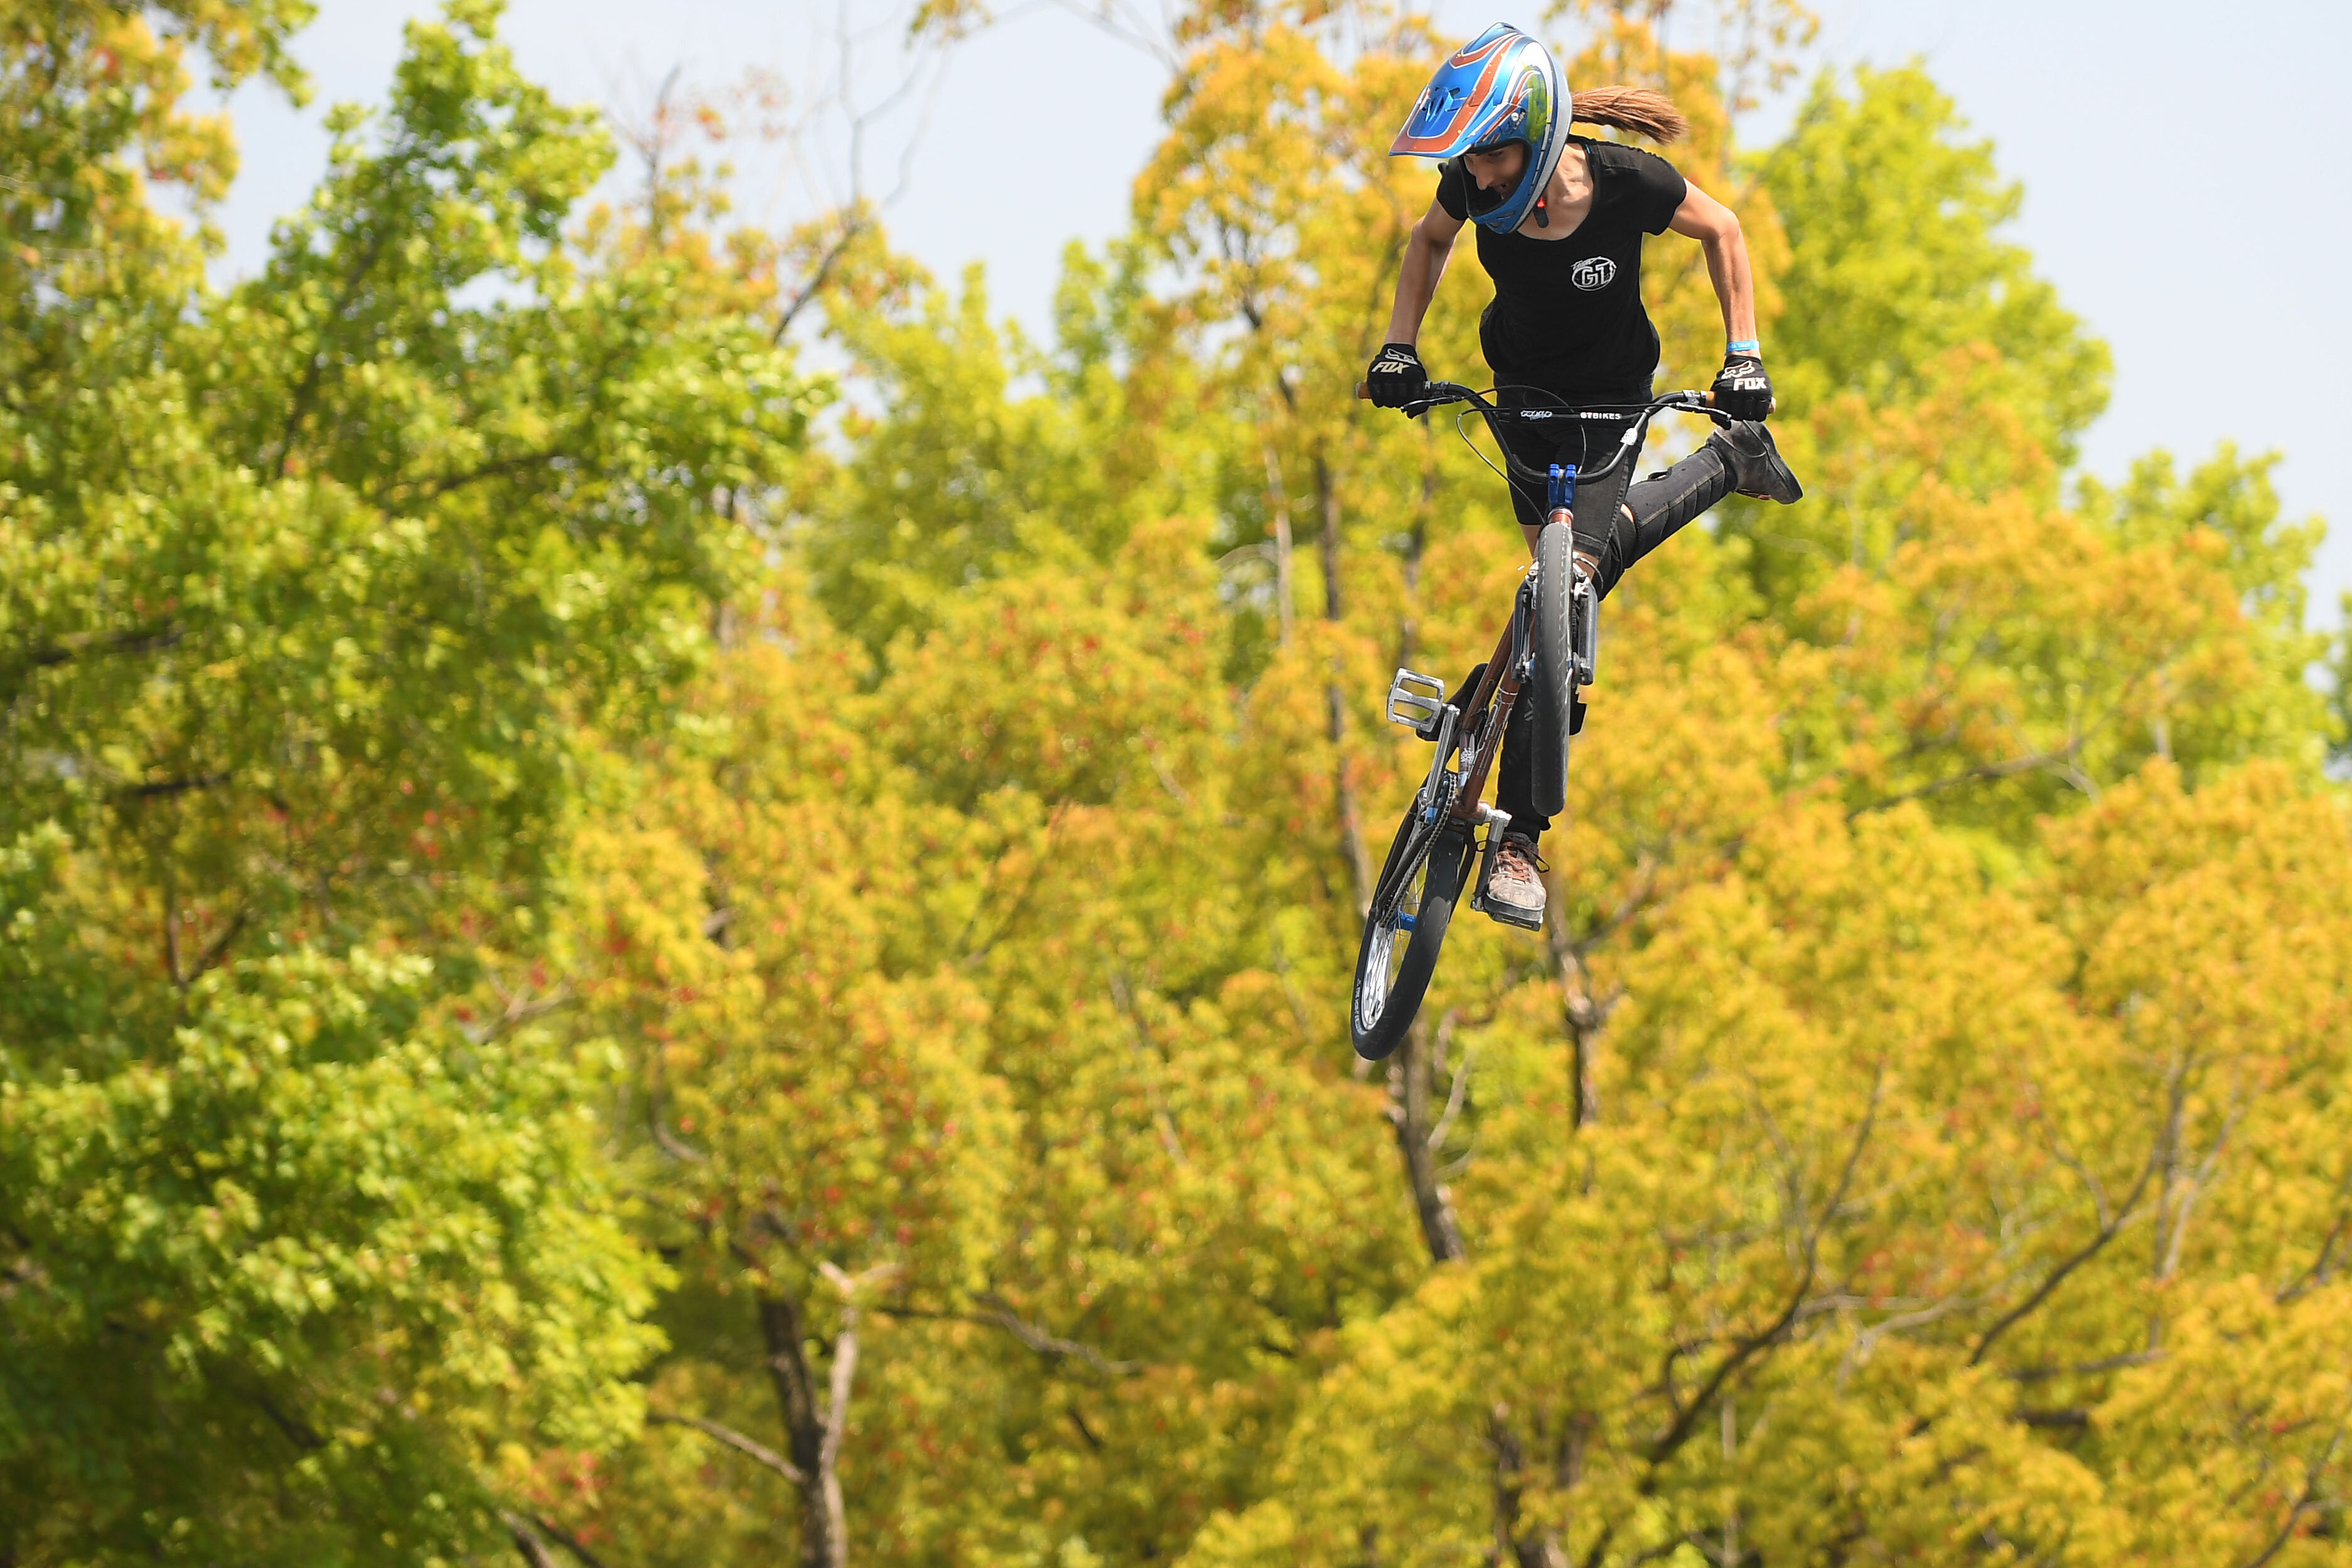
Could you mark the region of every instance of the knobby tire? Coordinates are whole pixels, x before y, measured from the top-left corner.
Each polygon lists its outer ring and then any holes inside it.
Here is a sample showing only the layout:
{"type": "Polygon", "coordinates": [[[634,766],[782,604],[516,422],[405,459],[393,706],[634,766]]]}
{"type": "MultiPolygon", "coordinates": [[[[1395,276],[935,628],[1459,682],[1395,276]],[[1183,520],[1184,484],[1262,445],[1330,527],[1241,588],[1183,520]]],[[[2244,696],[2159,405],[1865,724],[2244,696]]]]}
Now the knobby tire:
{"type": "Polygon", "coordinates": [[[1449,819],[1426,828],[1420,819],[1426,804],[1417,799],[1400,826],[1375,887],[1371,910],[1367,918],[1351,993],[1351,1037],[1358,1055],[1370,1061],[1391,1055],[1414,1019],[1433,973],[1470,858],[1469,834],[1449,819]],[[1401,911],[1413,917],[1409,931],[1396,923],[1401,911]],[[1401,957],[1394,949],[1400,938],[1405,944],[1401,957]]]}
{"type": "Polygon", "coordinates": [[[1549,818],[1564,811],[1574,688],[1574,632],[1572,618],[1574,571],[1572,530],[1564,523],[1549,522],[1538,534],[1535,592],[1530,632],[1531,678],[1522,699],[1530,704],[1529,737],[1537,748],[1532,773],[1534,809],[1549,818]]]}

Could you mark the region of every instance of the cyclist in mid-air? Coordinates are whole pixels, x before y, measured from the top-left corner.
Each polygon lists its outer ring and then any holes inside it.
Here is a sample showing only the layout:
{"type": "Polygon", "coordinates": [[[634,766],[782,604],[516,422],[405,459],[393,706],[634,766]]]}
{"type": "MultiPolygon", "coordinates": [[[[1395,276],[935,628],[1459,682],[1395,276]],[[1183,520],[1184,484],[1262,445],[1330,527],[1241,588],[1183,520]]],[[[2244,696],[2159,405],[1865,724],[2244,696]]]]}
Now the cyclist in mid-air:
{"type": "MultiPolygon", "coordinates": [[[[1802,492],[1763,424],[1774,403],[1757,337],[1750,265],[1738,217],[1652,153],[1570,134],[1571,120],[1617,127],[1667,143],[1688,127],[1661,93],[1607,87],[1571,96],[1552,54],[1537,39],[1499,23],[1448,58],[1422,95],[1391,153],[1441,159],[1435,200],[1413,228],[1402,262],[1385,345],[1368,369],[1369,395],[1380,407],[1410,408],[1430,382],[1415,349],[1420,328],[1464,222],[1478,223],[1477,255],[1496,290],[1481,321],[1481,347],[1496,383],[1502,437],[1518,459],[1539,469],[1567,462],[1587,470],[1609,461],[1625,427],[1650,399],[1661,346],[1639,291],[1643,237],[1670,229],[1700,242],[1727,329],[1726,361],[1712,387],[1714,406],[1738,422],[1712,435],[1699,452],[1630,488],[1633,451],[1575,501],[1574,546],[1604,596],[1627,569],[1700,513],[1734,492],[1792,504],[1802,492]]],[[[1545,899],[1536,844],[1549,819],[1534,812],[1529,703],[1514,710],[1499,763],[1496,803],[1512,819],[1486,896],[1528,924],[1540,924],[1545,899]]],[[[1510,497],[1532,553],[1548,500],[1512,481],[1510,497]]]]}

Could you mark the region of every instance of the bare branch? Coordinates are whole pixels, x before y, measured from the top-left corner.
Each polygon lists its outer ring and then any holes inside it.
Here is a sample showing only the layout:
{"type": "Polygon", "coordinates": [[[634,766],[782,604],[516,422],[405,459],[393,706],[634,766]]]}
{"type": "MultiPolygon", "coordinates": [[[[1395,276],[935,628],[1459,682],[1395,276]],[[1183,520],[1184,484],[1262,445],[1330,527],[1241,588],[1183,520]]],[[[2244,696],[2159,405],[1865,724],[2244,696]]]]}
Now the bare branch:
{"type": "Polygon", "coordinates": [[[604,1563],[576,1535],[541,1515],[530,1515],[530,1523],[543,1535],[550,1538],[578,1560],[586,1568],[607,1568],[604,1563]]]}
{"type": "Polygon", "coordinates": [[[511,1510],[500,1510],[500,1517],[520,1553],[534,1568],[558,1568],[555,1559],[529,1520],[511,1510]]]}
{"type": "Polygon", "coordinates": [[[24,658],[24,663],[32,668],[50,668],[89,654],[133,654],[164,650],[178,645],[185,637],[184,628],[173,625],[156,628],[138,629],[106,635],[92,633],[70,634],[54,643],[32,649],[24,658]]]}
{"type": "Polygon", "coordinates": [[[2135,1184],[2120,1209],[2108,1214],[2103,1194],[2093,1193],[2104,1217],[2100,1228],[2091,1241],[2058,1265],[2025,1300],[1996,1321],[1985,1331],[1966,1364],[1979,1365],[1993,1343],[2006,1331],[2040,1307],[2074,1270],[2096,1257],[2136,1215],[2137,1205],[2161,1162],[2162,1149],[2153,1149],[2135,1184]]]}
{"type": "MultiPolygon", "coordinates": [[[[1475,1043],[1465,1051],[1463,1058],[1452,1074],[1446,1105],[1426,1139],[1426,1146],[1433,1152],[1440,1149],[1465,1105],[1472,1071],[1479,1047],[1475,1043]]],[[[1439,1052],[1442,1057],[1455,1017],[1450,1012],[1442,1022],[1440,1027],[1439,1052]]]]}
{"type": "Polygon", "coordinates": [[[1052,1333],[1023,1319],[1003,1299],[989,1295],[979,1298],[988,1310],[983,1313],[970,1317],[967,1321],[992,1323],[1006,1331],[1034,1352],[1051,1358],[1079,1360],[1109,1376],[1130,1376],[1143,1369],[1143,1363],[1110,1359],[1090,1346],[1052,1333]]]}
{"type": "Polygon", "coordinates": [[[737,1451],[795,1484],[803,1484],[805,1474],[782,1455],[740,1432],[704,1418],[648,1410],[646,1419],[649,1425],[677,1426],[691,1429],[737,1451]]]}
{"type": "Polygon", "coordinates": [[[849,1405],[859,1352],[857,1328],[859,1313],[855,1305],[845,1305],[843,1310],[843,1326],[835,1340],[820,1459],[821,1473],[830,1476],[835,1472],[845,1432],[849,1405]]]}
{"type": "Polygon", "coordinates": [[[1150,1033],[1124,976],[1115,969],[1108,973],[1110,994],[1133,1031],[1132,1047],[1161,1144],[1172,1162],[1180,1165],[1189,1164],[1189,1159],[1160,1088],[1158,1068],[1165,1063],[1150,1038],[1150,1033]]]}
{"type": "MultiPolygon", "coordinates": [[[[2352,1227],[2352,1209],[2340,1212],[2326,1237],[2311,1267],[2301,1275],[2274,1292],[2274,1300],[2282,1306],[2315,1289],[2326,1284],[2335,1270],[2337,1248],[2352,1227]]],[[[2352,1174],[2348,1174],[2343,1191],[2352,1192],[2352,1174]]]]}
{"type": "Polygon", "coordinates": [[[2342,1442],[2344,1432],[2340,1425],[2325,1449],[2306,1462],[2305,1484],[2299,1495],[2290,1506],[2276,1532],[2263,1550],[2244,1564],[2242,1568],[2262,1568],[2274,1558],[2293,1536],[2305,1515],[2316,1510],[2320,1504],[2321,1479],[2342,1442]]]}
{"type": "Polygon", "coordinates": [[[1864,1152],[1872,1138],[1885,1081],[1884,1062],[1877,1068],[1871,1097],[1832,1193],[1820,1210],[1820,1225],[1808,1225],[1800,1277],[1777,1319],[1759,1332],[1738,1341],[1675,1416],[1666,1431],[1652,1443],[1647,1457],[1654,1466],[1679,1449],[1696,1432],[1698,1420],[1735,1374],[1761,1352],[1780,1342],[1802,1317],[1819,1267],[1819,1252],[1822,1233],[1842,1209],[1864,1152]]]}
{"type": "Polygon", "coordinates": [[[227,782],[232,775],[224,771],[205,774],[189,776],[125,787],[120,792],[125,798],[144,799],[170,798],[186,793],[209,789],[227,782]]]}
{"type": "Polygon", "coordinates": [[[533,996],[527,989],[509,993],[492,974],[488,982],[501,1002],[500,1015],[484,1025],[464,1025],[463,1031],[475,1047],[486,1044],[540,1016],[561,1008],[575,998],[568,985],[560,984],[543,996],[533,996]]]}
{"type": "Polygon", "coordinates": [[[870,220],[861,210],[846,217],[840,232],[823,252],[806,281],[780,313],[771,336],[772,344],[780,344],[803,310],[817,298],[830,279],[833,272],[854,242],[872,226],[870,220]]]}
{"type": "Polygon", "coordinates": [[[2019,774],[2069,764],[2058,775],[2080,788],[2074,764],[2084,743],[2078,737],[2060,747],[1973,767],[1954,774],[1856,806],[1846,813],[1848,821],[1916,799],[1923,798],[1971,784],[2003,780],[2019,774]]]}
{"type": "Polygon", "coordinates": [[[551,465],[569,455],[561,451],[523,454],[488,462],[469,470],[428,480],[418,480],[394,488],[387,501],[408,492],[419,493],[424,500],[433,500],[476,483],[551,465]]]}
{"type": "Polygon", "coordinates": [[[1425,1015],[1413,1020],[1400,1048],[1389,1060],[1390,1115],[1423,1233],[1433,1262],[1442,1264],[1465,1258],[1468,1252],[1450,1195],[1432,1155],[1430,1104],[1432,1044],[1425,1015]]]}
{"type": "MultiPolygon", "coordinates": [[[[649,1088],[647,1101],[647,1121],[648,1130],[656,1145],[672,1158],[685,1163],[702,1163],[708,1161],[708,1155],[688,1144],[667,1127],[663,1112],[663,1094],[658,1080],[649,1088]]],[[[777,1234],[790,1245],[795,1238],[780,1229],[777,1234]]]]}
{"type": "Polygon", "coordinates": [[[2164,1352],[2160,1351],[2145,1351],[2066,1366],[2012,1370],[2004,1374],[2012,1381],[2029,1383],[2078,1375],[2086,1376],[2153,1363],[2163,1359],[2164,1352]]]}

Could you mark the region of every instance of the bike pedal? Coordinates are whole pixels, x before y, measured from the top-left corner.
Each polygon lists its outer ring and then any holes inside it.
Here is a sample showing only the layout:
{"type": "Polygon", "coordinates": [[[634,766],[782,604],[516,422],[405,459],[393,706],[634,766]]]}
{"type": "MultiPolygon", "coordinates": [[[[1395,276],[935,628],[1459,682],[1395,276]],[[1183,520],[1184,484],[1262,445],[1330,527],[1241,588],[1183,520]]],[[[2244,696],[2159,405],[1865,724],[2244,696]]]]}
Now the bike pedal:
{"type": "Polygon", "coordinates": [[[1386,710],[1389,721],[1414,730],[1423,739],[1434,739],[1439,721],[1446,706],[1447,688],[1440,679],[1400,667],[1388,691],[1386,710]]]}

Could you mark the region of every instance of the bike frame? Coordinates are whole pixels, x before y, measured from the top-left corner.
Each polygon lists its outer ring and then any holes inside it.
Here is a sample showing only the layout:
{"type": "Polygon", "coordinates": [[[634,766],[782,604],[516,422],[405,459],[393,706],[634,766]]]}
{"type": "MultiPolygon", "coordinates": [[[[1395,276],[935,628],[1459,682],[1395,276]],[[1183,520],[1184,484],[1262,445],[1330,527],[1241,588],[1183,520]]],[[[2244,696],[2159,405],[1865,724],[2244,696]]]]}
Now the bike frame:
{"type": "MultiPolygon", "coordinates": [[[[1446,819],[1467,835],[1482,826],[1489,829],[1484,859],[1492,861],[1508,815],[1482,804],[1486,782],[1528,672],[1531,655],[1533,568],[1516,592],[1512,612],[1478,682],[1463,706],[1444,702],[1431,773],[1417,797],[1426,807],[1441,788],[1456,737],[1453,731],[1465,714],[1480,715],[1474,733],[1461,739],[1462,759],[1446,819]]],[[[1485,395],[1455,384],[1432,383],[1432,397],[1414,410],[1413,416],[1447,403],[1467,403],[1487,422],[1511,478],[1546,487],[1551,504],[1545,525],[1572,527],[1573,504],[1579,482],[1609,475],[1616,463],[1629,461],[1656,414],[1669,410],[1712,414],[1702,395],[1691,392],[1672,393],[1643,406],[1620,438],[1620,452],[1581,477],[1572,466],[1555,465],[1548,474],[1522,462],[1512,454],[1496,423],[1500,412],[1485,395]]],[[[1592,683],[1597,648],[1597,585],[1581,556],[1571,555],[1575,575],[1570,590],[1581,613],[1576,616],[1576,686],[1592,683]]],[[[1401,703],[1434,710],[1440,703],[1405,692],[1402,672],[1391,693],[1391,718],[1401,703]]],[[[1483,866],[1475,885],[1483,889],[1487,867],[1483,866]]]]}

